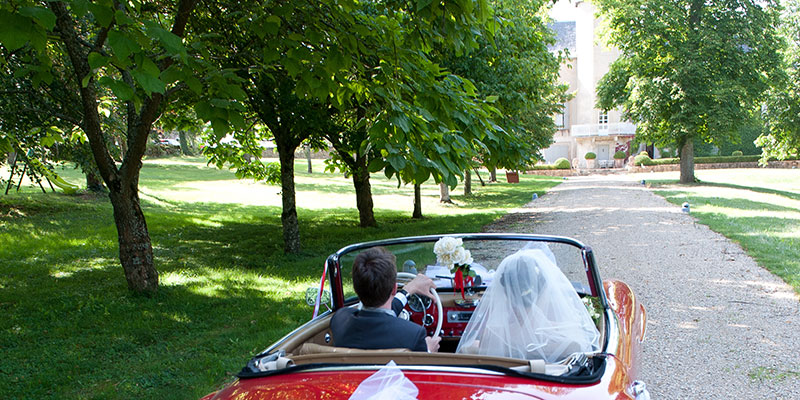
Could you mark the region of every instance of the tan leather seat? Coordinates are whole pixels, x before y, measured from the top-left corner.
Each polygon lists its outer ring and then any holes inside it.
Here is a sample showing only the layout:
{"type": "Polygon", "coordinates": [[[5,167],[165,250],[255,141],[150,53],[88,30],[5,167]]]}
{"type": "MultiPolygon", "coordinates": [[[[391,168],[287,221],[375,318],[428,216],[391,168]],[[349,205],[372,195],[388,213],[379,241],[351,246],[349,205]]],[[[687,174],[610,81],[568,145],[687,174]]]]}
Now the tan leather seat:
{"type": "Polygon", "coordinates": [[[376,353],[389,352],[393,353],[400,352],[410,352],[410,350],[404,348],[386,349],[368,350],[352,348],[330,346],[311,343],[304,343],[297,352],[297,355],[322,354],[333,353],[341,353],[343,354],[356,352],[363,353],[370,353],[372,352],[376,353]]]}

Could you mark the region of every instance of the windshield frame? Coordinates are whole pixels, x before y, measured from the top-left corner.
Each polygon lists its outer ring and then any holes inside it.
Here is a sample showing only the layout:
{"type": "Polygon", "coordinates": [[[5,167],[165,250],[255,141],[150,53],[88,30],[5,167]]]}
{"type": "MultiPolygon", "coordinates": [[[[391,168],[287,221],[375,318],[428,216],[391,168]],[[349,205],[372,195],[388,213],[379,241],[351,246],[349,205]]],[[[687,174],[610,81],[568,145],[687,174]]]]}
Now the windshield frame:
{"type": "Polygon", "coordinates": [[[332,297],[332,307],[335,311],[348,305],[343,288],[341,258],[347,254],[372,247],[398,245],[415,243],[434,242],[444,237],[450,237],[471,240],[509,240],[566,244],[575,247],[580,251],[592,296],[598,297],[604,310],[608,307],[604,290],[592,249],[583,243],[569,237],[532,234],[508,233],[458,233],[456,234],[426,235],[388,239],[359,243],[346,246],[329,256],[326,261],[332,297]]]}

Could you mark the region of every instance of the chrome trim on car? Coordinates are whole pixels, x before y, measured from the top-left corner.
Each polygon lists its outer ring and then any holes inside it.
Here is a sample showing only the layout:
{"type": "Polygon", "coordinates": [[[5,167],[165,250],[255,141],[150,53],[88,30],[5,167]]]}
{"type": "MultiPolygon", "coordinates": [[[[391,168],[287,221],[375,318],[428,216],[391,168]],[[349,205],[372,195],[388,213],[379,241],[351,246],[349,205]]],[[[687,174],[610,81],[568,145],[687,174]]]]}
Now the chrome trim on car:
{"type": "MultiPolygon", "coordinates": [[[[412,365],[404,365],[395,367],[407,371],[423,371],[440,372],[463,373],[469,373],[490,375],[501,376],[506,374],[501,372],[471,367],[458,367],[436,366],[412,365]]],[[[348,371],[379,370],[386,367],[385,365],[350,365],[346,366],[326,366],[304,370],[304,372],[348,371]]]]}
{"type": "Polygon", "coordinates": [[[615,312],[609,308],[605,308],[605,318],[607,330],[604,352],[616,356],[618,351],[619,335],[619,323],[618,318],[615,312]]]}

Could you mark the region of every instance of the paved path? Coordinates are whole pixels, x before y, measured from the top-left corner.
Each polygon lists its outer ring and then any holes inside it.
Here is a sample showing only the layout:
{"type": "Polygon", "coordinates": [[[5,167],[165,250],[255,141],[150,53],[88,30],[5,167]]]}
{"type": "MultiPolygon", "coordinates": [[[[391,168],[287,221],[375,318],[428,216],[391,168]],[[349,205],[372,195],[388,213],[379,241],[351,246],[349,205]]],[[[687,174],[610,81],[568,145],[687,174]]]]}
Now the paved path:
{"type": "Polygon", "coordinates": [[[562,235],[573,237],[593,247],[604,278],[615,278],[627,282],[645,305],[648,313],[647,334],[642,363],[643,377],[654,399],[800,399],[800,302],[787,284],[760,267],[735,244],[704,226],[696,223],[693,218],[626,176],[590,176],[570,178],[547,194],[509,215],[504,220],[487,229],[562,235]]]}

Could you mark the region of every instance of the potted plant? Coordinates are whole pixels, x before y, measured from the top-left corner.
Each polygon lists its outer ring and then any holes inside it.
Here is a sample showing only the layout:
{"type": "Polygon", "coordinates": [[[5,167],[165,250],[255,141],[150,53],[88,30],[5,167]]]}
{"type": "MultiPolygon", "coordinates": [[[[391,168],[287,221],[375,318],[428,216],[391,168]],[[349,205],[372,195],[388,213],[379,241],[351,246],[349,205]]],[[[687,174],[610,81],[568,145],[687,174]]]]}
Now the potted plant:
{"type": "Polygon", "coordinates": [[[519,183],[519,175],[518,171],[514,171],[508,170],[506,172],[507,182],[510,183],[519,183]]]}
{"type": "Polygon", "coordinates": [[[593,152],[587,152],[584,157],[587,163],[587,168],[591,169],[595,168],[596,159],[597,155],[593,152]]]}
{"type": "Polygon", "coordinates": [[[614,159],[615,168],[622,168],[624,164],[624,160],[626,157],[626,153],[622,151],[616,151],[613,157],[614,159]]]}

